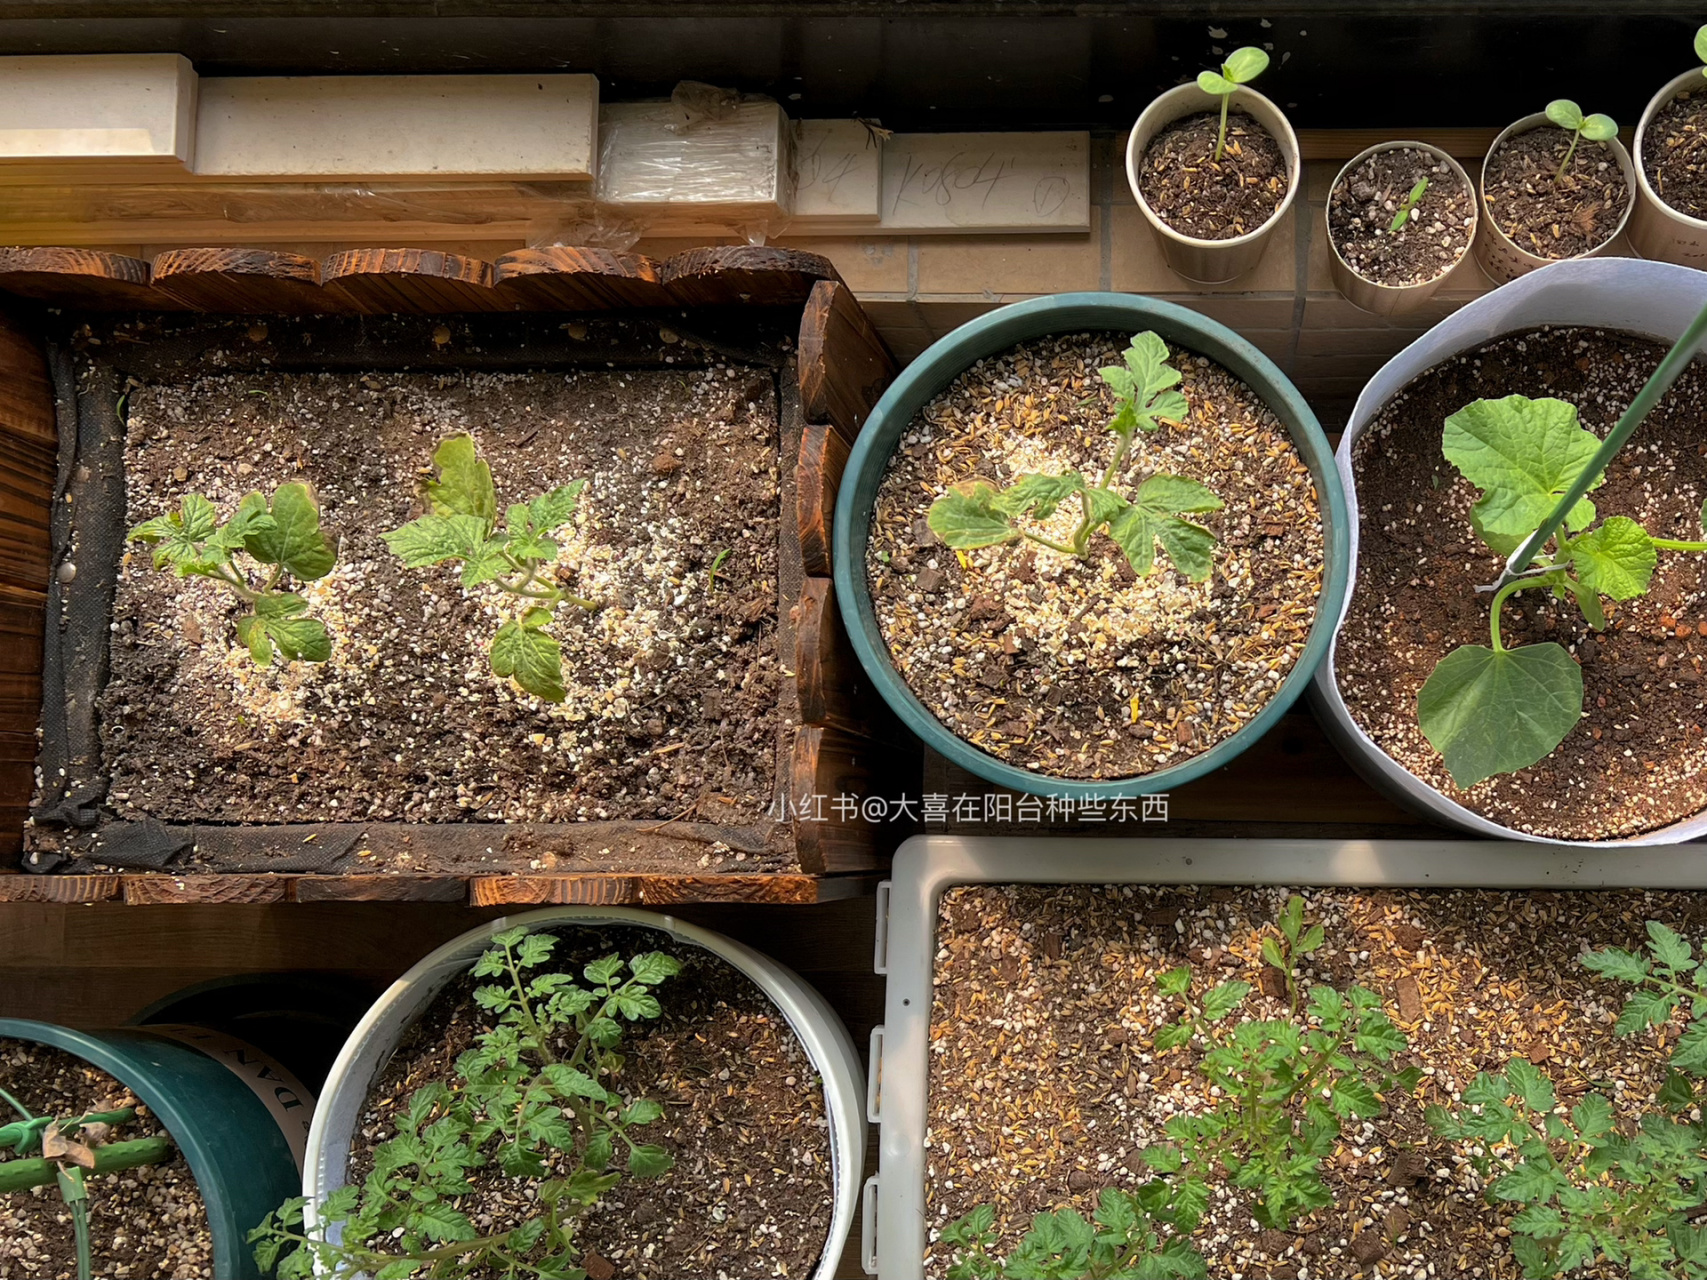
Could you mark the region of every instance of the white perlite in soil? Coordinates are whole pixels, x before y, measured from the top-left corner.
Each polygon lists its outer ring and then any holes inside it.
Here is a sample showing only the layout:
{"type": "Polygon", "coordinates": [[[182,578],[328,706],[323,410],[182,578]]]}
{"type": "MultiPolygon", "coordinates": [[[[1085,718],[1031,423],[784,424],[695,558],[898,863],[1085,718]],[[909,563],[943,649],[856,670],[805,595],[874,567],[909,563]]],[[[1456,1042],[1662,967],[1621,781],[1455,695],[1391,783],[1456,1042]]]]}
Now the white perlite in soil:
{"type": "Polygon", "coordinates": [[[681,815],[723,822],[756,820],[770,800],[777,734],[774,634],[779,506],[777,417],[769,376],[741,368],[701,371],[435,375],[247,374],[131,391],[126,473],[130,524],[172,510],[181,491],[203,492],[226,517],[245,493],[294,480],[311,483],[341,553],[330,576],[297,588],[333,637],[330,661],[257,666],[232,633],[236,602],[218,583],[156,571],[140,546],[126,554],[114,609],[113,675],[104,704],[103,738],[120,816],[273,822],[381,819],[556,821],[681,815]],[[464,591],[456,564],[406,570],[379,537],[422,512],[418,490],[439,441],[469,431],[493,468],[500,509],[577,478],[588,481],[572,522],[556,534],[560,584],[603,605],[595,614],[564,604],[550,632],[562,643],[567,701],[554,707],[491,673],[487,645],[518,603],[487,586],[464,591]],[[712,590],[707,567],[722,548],[730,550],[712,590]]]}

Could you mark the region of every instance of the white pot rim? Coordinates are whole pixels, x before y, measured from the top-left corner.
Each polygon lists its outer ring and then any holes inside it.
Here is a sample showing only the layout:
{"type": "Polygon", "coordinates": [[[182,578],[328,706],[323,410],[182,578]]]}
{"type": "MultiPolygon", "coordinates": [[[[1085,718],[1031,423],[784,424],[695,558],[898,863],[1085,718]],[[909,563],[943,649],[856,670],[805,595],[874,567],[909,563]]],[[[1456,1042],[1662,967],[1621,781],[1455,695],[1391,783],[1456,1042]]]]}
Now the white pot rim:
{"type": "MultiPolygon", "coordinates": [[[[1193,81],[1174,87],[1157,96],[1144,110],[1128,135],[1125,162],[1129,186],[1142,213],[1158,232],[1169,239],[1193,248],[1233,248],[1253,243],[1267,235],[1291,208],[1303,179],[1302,168],[1295,131],[1278,106],[1258,91],[1241,85],[1229,106],[1230,113],[1238,107],[1240,94],[1268,106],[1285,125],[1288,139],[1276,138],[1288,162],[1288,188],[1276,209],[1259,227],[1240,236],[1223,239],[1203,239],[1184,234],[1171,227],[1148,203],[1141,190],[1136,168],[1142,157],[1136,153],[1138,130],[1150,113],[1190,99],[1190,94],[1203,94],[1193,81]]],[[[1165,120],[1161,127],[1194,112],[1183,110],[1165,120]]],[[[1258,118],[1265,129],[1269,126],[1258,118]]]]}
{"type": "Polygon", "coordinates": [[[1701,89],[1707,93],[1707,76],[1702,68],[1694,68],[1675,77],[1659,90],[1649,102],[1635,129],[1632,159],[1639,190],[1672,218],[1695,229],[1707,231],[1707,221],[1682,212],[1672,206],[1654,191],[1647,177],[1643,160],[1643,148],[1648,128],[1655,116],[1693,82],[1698,82],[1701,89]]]}
{"type": "Polygon", "coordinates": [[[1343,269],[1369,288],[1381,291],[1381,296],[1402,295],[1418,290],[1435,288],[1471,255],[1480,223],[1480,199],[1477,187],[1459,162],[1441,148],[1422,141],[1398,140],[1375,144],[1358,153],[1339,170],[1329,187],[1327,204],[1330,208],[1332,196],[1351,170],[1373,155],[1392,150],[1418,150],[1426,152],[1446,162],[1470,199],[1472,215],[1469,237],[1454,260],[1429,279],[1405,285],[1391,285],[1366,278],[1345,260],[1333,235],[1330,221],[1327,225],[1326,240],[1330,252],[1343,269]]]}
{"type": "MultiPolygon", "coordinates": [[[[1608,148],[1624,173],[1629,190],[1626,204],[1613,230],[1600,242],[1579,254],[1566,258],[1550,258],[1535,254],[1510,239],[1491,215],[1481,221],[1499,244],[1538,269],[1542,266],[1585,259],[1591,256],[1606,254],[1608,247],[1625,232],[1638,200],[1639,170],[1621,141],[1616,136],[1599,144],[1608,148]]],[[[1486,180],[1488,164],[1500,147],[1510,139],[1544,126],[1555,127],[1544,112],[1536,112],[1517,120],[1500,132],[1484,157],[1476,188],[1478,215],[1486,205],[1486,180]]]]}

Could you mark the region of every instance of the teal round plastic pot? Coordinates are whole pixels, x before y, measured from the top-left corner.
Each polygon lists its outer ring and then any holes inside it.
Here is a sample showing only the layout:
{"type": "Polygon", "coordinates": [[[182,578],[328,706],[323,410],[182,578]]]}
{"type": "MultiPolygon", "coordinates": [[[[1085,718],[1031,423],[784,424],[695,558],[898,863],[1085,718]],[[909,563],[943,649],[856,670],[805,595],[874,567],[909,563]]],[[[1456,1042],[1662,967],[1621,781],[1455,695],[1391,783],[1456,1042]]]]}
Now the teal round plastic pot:
{"type": "Polygon", "coordinates": [[[247,1084],[219,1061],[183,1043],[134,1028],[85,1032],[30,1020],[0,1019],[0,1039],[14,1039],[62,1049],[118,1080],[155,1114],[186,1159],[204,1204],[213,1243],[213,1273],[222,1280],[260,1280],[246,1236],[266,1214],[300,1192],[300,1172],[278,1123],[247,1084]]]}
{"type": "Polygon", "coordinates": [[[908,365],[878,401],[853,448],[840,487],[834,523],[834,582],[841,615],[861,664],[890,708],[933,750],[988,782],[1033,794],[1088,799],[1107,799],[1165,792],[1226,765],[1263,735],[1304,691],[1328,650],[1347,587],[1350,559],[1346,501],[1329,443],[1308,404],[1270,359],[1227,327],[1179,306],[1136,295],[1090,292],[1051,295],[999,308],[956,329],[908,365]],[[894,667],[878,624],[868,586],[866,560],[871,512],[892,451],[920,409],[974,363],[1025,341],[1057,333],[1112,331],[1133,334],[1147,330],[1218,363],[1243,380],[1281,420],[1314,480],[1323,524],[1324,548],[1323,585],[1304,652],[1262,710],[1236,733],[1206,751],[1155,772],[1119,779],[1066,779],[1014,766],[981,750],[952,733],[917,698],[894,667]]]}

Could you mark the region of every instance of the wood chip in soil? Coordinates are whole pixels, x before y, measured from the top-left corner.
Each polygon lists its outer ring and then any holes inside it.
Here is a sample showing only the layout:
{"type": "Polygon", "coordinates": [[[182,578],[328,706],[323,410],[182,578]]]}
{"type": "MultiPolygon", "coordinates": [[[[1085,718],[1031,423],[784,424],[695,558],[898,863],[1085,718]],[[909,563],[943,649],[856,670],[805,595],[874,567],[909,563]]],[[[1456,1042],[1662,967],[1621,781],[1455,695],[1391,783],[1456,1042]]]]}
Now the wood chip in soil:
{"type": "MultiPolygon", "coordinates": [[[[632,1132],[636,1140],[665,1146],[676,1165],[657,1179],[627,1177],[581,1221],[577,1242],[614,1268],[613,1275],[641,1280],[758,1280],[772,1276],[808,1277],[823,1253],[833,1215],[834,1182],[824,1089],[807,1053],[782,1015],[750,979],[707,951],[676,945],[652,930],[619,927],[599,931],[551,930],[560,939],[548,968],[578,975],[583,964],[610,955],[663,950],[683,961],[683,971],[654,989],[664,1012],[657,1020],[624,1024],[622,1071],[604,1082],[627,1099],[648,1098],[664,1105],[664,1119],[632,1132]]],[[[350,1180],[358,1184],[371,1169],[373,1148],[396,1135],[395,1115],[406,1108],[410,1094],[431,1080],[456,1081],[454,1062],[490,1024],[471,999],[475,981],[465,977],[447,988],[409,1032],[369,1092],[351,1155],[350,1180]]],[[[502,1231],[531,1217],[527,1180],[505,1178],[494,1166],[470,1173],[475,1192],[457,1203],[482,1230],[502,1231]]],[[[470,1280],[499,1280],[495,1271],[470,1280]]]]}
{"type": "MultiPolygon", "coordinates": [[[[1323,542],[1315,483],[1282,424],[1251,389],[1207,358],[1171,348],[1190,408],[1186,422],[1137,435],[1116,489],[1129,496],[1150,474],[1174,473],[1200,481],[1222,498],[1224,510],[1193,516],[1217,535],[1212,577],[1192,584],[1159,552],[1154,572],[1141,580],[1106,533],[1093,537],[1088,561],[1054,553],[1026,541],[957,554],[937,541],[926,523],[930,504],[953,484],[979,476],[1003,486],[1028,473],[1100,475],[1112,459],[1114,398],[1096,370],[1120,363],[1130,334],[1052,335],[978,362],[920,411],[892,455],[874,506],[866,568],[879,623],[896,669],[929,710],[961,738],[1009,763],[1058,777],[1109,779],[1149,773],[1205,751],[1245,726],[1271,698],[1305,646],[1322,580],[1323,542]]],[[[1076,518],[1070,503],[1036,528],[1056,538],[1069,537],[1076,518]]]]}
{"type": "MultiPolygon", "coordinates": [[[[1382,995],[1411,1046],[1397,1061],[1422,1067],[1423,1081],[1412,1095],[1389,1094],[1373,1121],[1348,1121],[1324,1173],[1335,1205],[1300,1220],[1291,1233],[1259,1231],[1245,1191],[1215,1182],[1209,1212],[1194,1238],[1213,1276],[1265,1280],[1353,1280],[1357,1277],[1470,1277],[1517,1280],[1504,1212],[1483,1202],[1481,1181],[1463,1152],[1433,1137],[1423,1118],[1426,1104],[1450,1105],[1478,1071],[1500,1071],[1513,1055],[1541,1065],[1567,1105],[1595,1086],[1607,1092],[1620,1122],[1629,1125],[1664,1083],[1667,1054],[1656,1033],[1617,1039],[1612,1030],[1627,987],[1592,977],[1577,960],[1584,950],[1612,945],[1641,949],[1647,919],[1661,920],[1698,942],[1707,919],[1707,898],[1691,893],[1305,890],[1308,918],[1324,925],[1328,941],[1301,968],[1302,983],[1360,984],[1382,995]]],[[[1137,1154],[1176,1112],[1199,1114],[1211,1104],[1196,1068],[1200,1046],[1157,1054],[1153,1034],[1174,1012],[1155,990],[1159,972],[1190,963],[1195,997],[1221,981],[1243,980],[1255,989],[1238,1017],[1285,1017],[1285,1003],[1264,993],[1259,940],[1293,890],[1275,887],[968,886],[948,890],[941,901],[934,977],[926,1141],[927,1277],[945,1276],[950,1256],[934,1239],[942,1227],[982,1203],[996,1207],[1003,1248],[1012,1247],[1037,1212],[1070,1205],[1089,1216],[1103,1187],[1135,1188],[1150,1177],[1137,1154]]]]}
{"type": "Polygon", "coordinates": [[[1350,172],[1330,193],[1327,213],[1330,236],[1342,259],[1359,277],[1379,284],[1398,287],[1427,283],[1451,270],[1470,247],[1474,215],[1474,197],[1445,161],[1418,148],[1400,148],[1376,153],[1350,172]],[[1400,231],[1391,230],[1394,218],[1417,182],[1426,177],[1429,184],[1400,231]]]}
{"type": "Polygon", "coordinates": [[[117,816],[171,821],[234,822],[684,819],[731,824],[759,821],[770,803],[784,733],[783,678],[776,648],[780,512],[778,419],[774,379],[767,371],[725,366],[706,370],[447,375],[249,373],[135,388],[130,395],[126,466],[130,523],[174,509],[179,492],[201,491],[227,515],[244,493],[299,479],[315,487],[327,526],[341,539],[340,562],[329,576],[299,590],[333,637],[331,661],[258,667],[234,639],[234,600],[215,583],[154,570],[143,548],[126,553],[115,603],[111,678],[101,706],[103,745],[117,816]],[[588,481],[572,524],[559,533],[558,581],[604,605],[590,617],[564,605],[550,631],[562,643],[568,701],[553,707],[490,672],[488,642],[513,605],[493,588],[461,589],[456,564],[411,571],[379,539],[424,510],[417,490],[439,441],[467,430],[491,464],[501,506],[580,478],[588,481]],[[711,563],[727,547],[714,591],[709,585],[711,563]]]}
{"type": "MultiPolygon", "coordinates": [[[[91,1247],[95,1274],[105,1280],[213,1280],[213,1244],[204,1206],[190,1168],[176,1146],[165,1163],[87,1178],[91,1247]]],[[[167,1132],[120,1082],[67,1052],[12,1039],[0,1039],[0,1084],[35,1115],[69,1119],[89,1112],[138,1107],[137,1119],[111,1130],[100,1141],[130,1141],[167,1132]]],[[[25,1192],[0,1193],[0,1280],[64,1280],[77,1274],[75,1238],[71,1218],[55,1184],[25,1192]]],[[[18,1119],[7,1106],[0,1123],[18,1119]]]]}
{"type": "MultiPolygon", "coordinates": [[[[1443,420],[1473,400],[1515,395],[1559,397],[1576,405],[1583,427],[1604,437],[1666,351],[1650,339],[1568,327],[1509,336],[1438,365],[1415,380],[1384,406],[1358,441],[1352,457],[1358,492],[1360,545],[1356,583],[1336,648],[1337,685],[1351,715],[1381,749],[1423,781],[1474,812],[1519,830],[1551,838],[1592,840],[1634,835],[1682,820],[1707,808],[1707,741],[1703,735],[1703,665],[1707,658],[1707,556],[1661,551],[1648,595],[1609,607],[1611,626],[1595,633],[1576,610],[1539,591],[1513,597],[1502,612],[1502,640],[1508,647],[1550,641],[1566,645],[1583,669],[1585,716],[1552,754],[1529,768],[1460,791],[1417,726],[1414,699],[1436,663],[1460,644],[1489,644],[1488,596],[1474,589],[1496,578],[1503,562],[1475,536],[1468,514],[1478,492],[1441,455],[1443,420]]],[[[1707,366],[1698,360],[1688,368],[1614,460],[1592,498],[1600,517],[1629,516],[1657,538],[1700,539],[1699,513],[1707,488],[1707,447],[1700,427],[1707,410],[1707,366]]]]}
{"type": "Polygon", "coordinates": [[[1484,213],[1520,248],[1541,258],[1564,259],[1587,253],[1611,239],[1634,195],[1609,146],[1600,142],[1580,141],[1563,178],[1557,176],[1573,135],[1553,125],[1545,125],[1507,139],[1488,158],[1483,177],[1484,213]]]}
{"type": "Polygon", "coordinates": [[[1643,165],[1648,182],[1662,201],[1674,211],[1699,219],[1707,219],[1707,93],[1699,91],[1679,93],[1651,119],[1642,140],[1643,165]]]}
{"type": "Polygon", "coordinates": [[[1219,111],[1185,117],[1161,130],[1146,146],[1139,168],[1139,188],[1153,213],[1176,232],[1201,240],[1226,240],[1258,230],[1273,216],[1286,195],[1291,179],[1280,145],[1259,121],[1241,110],[1229,112],[1225,147],[1220,160],[1214,159],[1220,120],[1219,111]]]}

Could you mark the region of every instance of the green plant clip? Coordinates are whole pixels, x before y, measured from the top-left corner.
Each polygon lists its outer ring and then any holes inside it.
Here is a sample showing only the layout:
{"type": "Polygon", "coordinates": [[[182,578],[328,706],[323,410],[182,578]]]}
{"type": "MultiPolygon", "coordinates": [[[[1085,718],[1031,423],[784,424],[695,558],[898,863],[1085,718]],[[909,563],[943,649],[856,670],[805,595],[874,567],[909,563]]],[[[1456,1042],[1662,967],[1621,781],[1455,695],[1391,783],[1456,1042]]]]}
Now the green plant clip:
{"type": "Polygon", "coordinates": [[[1170,365],[1166,343],[1152,331],[1135,335],[1120,366],[1102,368],[1099,375],[1115,393],[1118,408],[1107,428],[1117,436],[1116,453],[1096,485],[1079,473],[1024,475],[1002,490],[981,479],[959,483],[932,504],[927,519],[931,530],[950,548],[967,550],[1027,540],[1056,553],[1088,560],[1091,537],[1101,529],[1120,547],[1136,575],[1146,576],[1153,571],[1158,543],[1180,573],[1199,583],[1210,577],[1215,537],[1208,529],[1184,517],[1222,509],[1223,502],[1202,483],[1178,475],[1154,474],[1141,482],[1131,501],[1111,489],[1138,432],[1155,433],[1163,422],[1183,422],[1190,406],[1176,386],[1182,375],[1170,365]],[[1077,502],[1082,515],[1070,537],[1061,542],[1018,524],[1019,517],[1046,521],[1066,502],[1077,502]]]}
{"type": "Polygon", "coordinates": [[[488,584],[519,602],[519,613],[501,624],[492,641],[489,654],[492,671],[547,702],[560,703],[566,698],[559,643],[547,631],[560,604],[569,603],[591,613],[599,605],[557,586],[551,568],[560,548],[550,536],[571,519],[586,481],[578,480],[506,509],[504,529],[497,528],[497,500],[489,464],[478,455],[473,438],[466,433],[443,440],[432,456],[437,477],[422,486],[429,513],[380,536],[410,569],[450,562],[462,563],[461,584],[465,589],[488,584]]]}
{"type": "Polygon", "coordinates": [[[276,654],[285,661],[325,662],[330,656],[331,641],[323,622],[307,616],[308,602],[293,592],[280,589],[285,576],[303,583],[329,575],[337,560],[336,542],[325,537],[313,491],[302,482],[279,484],[269,501],[256,491],[244,496],[231,518],[221,525],[214,504],[200,493],[182,494],[177,511],[141,523],[129,531],[126,539],[152,546],[154,568],[171,568],[178,577],[197,576],[219,581],[250,610],[235,621],[235,632],[258,665],[268,665],[276,654]],[[258,581],[238,559],[240,553],[266,571],[258,581]]]}
{"type": "Polygon", "coordinates": [[[1201,90],[1220,99],[1220,119],[1216,148],[1212,159],[1218,163],[1224,155],[1229,104],[1232,95],[1240,86],[1253,80],[1269,67],[1269,55],[1260,48],[1247,46],[1235,50],[1225,61],[1218,72],[1205,70],[1198,74],[1196,82],[1201,90]]]}

